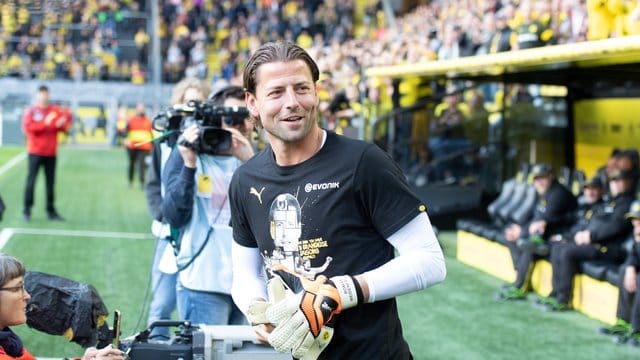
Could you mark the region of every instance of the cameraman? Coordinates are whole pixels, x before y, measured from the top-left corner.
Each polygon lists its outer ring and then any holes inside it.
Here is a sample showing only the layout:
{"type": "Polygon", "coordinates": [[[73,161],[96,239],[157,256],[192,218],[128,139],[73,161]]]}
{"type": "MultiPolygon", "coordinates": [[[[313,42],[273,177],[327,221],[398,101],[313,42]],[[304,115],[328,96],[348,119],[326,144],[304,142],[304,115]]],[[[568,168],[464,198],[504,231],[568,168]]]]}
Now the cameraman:
{"type": "MultiPolygon", "coordinates": [[[[164,266],[168,263],[175,262],[172,246],[168,246],[171,239],[169,225],[163,215],[161,207],[165,189],[161,179],[161,174],[172,151],[175,147],[178,136],[177,129],[167,129],[174,132],[168,134],[163,140],[154,143],[152,151],[151,162],[147,174],[147,181],[145,185],[145,193],[148,209],[153,219],[152,232],[157,240],[151,272],[152,284],[152,297],[149,305],[148,318],[148,326],[157,320],[169,320],[176,307],[176,286],[177,276],[175,266],[164,266]]],[[[194,78],[185,78],[176,84],[172,92],[171,101],[171,106],[185,104],[191,101],[203,101],[212,90],[207,82],[194,78]]],[[[169,329],[164,327],[154,327],[150,335],[151,338],[158,336],[169,337],[169,329]]]]}
{"type": "MultiPolygon", "coordinates": [[[[202,148],[212,144],[202,144],[201,127],[197,122],[185,128],[178,142],[178,151],[172,152],[161,177],[166,187],[162,205],[162,213],[171,226],[179,231],[177,238],[177,264],[178,268],[177,301],[179,318],[197,324],[223,325],[228,324],[245,324],[245,318],[235,305],[230,294],[232,278],[230,252],[232,237],[228,196],[228,190],[232,175],[239,166],[253,156],[254,152],[250,140],[239,131],[245,126],[245,119],[234,118],[230,124],[220,120],[221,128],[231,133],[231,148],[212,153],[195,151],[194,148],[202,148]]],[[[245,107],[243,88],[238,87],[221,89],[212,98],[212,102],[215,107],[245,107]]]]}

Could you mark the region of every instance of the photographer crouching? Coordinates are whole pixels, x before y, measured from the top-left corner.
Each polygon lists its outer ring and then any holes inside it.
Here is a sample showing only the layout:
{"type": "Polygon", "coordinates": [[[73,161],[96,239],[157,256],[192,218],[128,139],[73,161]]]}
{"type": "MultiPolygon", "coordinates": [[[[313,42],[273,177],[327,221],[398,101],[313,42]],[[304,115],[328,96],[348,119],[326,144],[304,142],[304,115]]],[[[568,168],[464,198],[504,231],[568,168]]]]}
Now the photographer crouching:
{"type": "Polygon", "coordinates": [[[247,125],[248,112],[244,100],[244,90],[240,87],[234,86],[219,90],[205,102],[191,102],[168,119],[174,123],[179,120],[181,133],[177,145],[179,151],[172,152],[163,171],[162,178],[165,188],[165,195],[162,202],[162,212],[173,229],[178,231],[174,245],[178,267],[177,304],[179,318],[197,324],[219,325],[236,324],[246,324],[245,317],[235,305],[230,294],[232,280],[230,251],[232,239],[228,193],[229,184],[236,169],[255,154],[248,136],[251,129],[247,125]]]}

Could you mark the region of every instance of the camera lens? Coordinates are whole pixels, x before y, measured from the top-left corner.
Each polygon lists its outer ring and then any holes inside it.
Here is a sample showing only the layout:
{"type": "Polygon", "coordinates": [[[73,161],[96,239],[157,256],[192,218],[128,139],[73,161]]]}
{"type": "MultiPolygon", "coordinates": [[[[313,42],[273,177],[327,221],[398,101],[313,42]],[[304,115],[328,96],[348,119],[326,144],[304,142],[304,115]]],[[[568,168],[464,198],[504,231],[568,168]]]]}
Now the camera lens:
{"type": "Polygon", "coordinates": [[[210,146],[216,146],[222,142],[224,140],[221,135],[221,132],[216,129],[212,128],[204,128],[202,131],[202,142],[210,146]]]}
{"type": "Polygon", "coordinates": [[[203,152],[214,154],[230,149],[231,145],[231,133],[227,131],[220,128],[212,127],[203,127],[200,139],[200,144],[202,148],[203,152]]]}
{"type": "Polygon", "coordinates": [[[228,116],[222,116],[222,120],[225,124],[230,125],[234,125],[238,123],[234,117],[235,116],[226,115],[228,116]]]}

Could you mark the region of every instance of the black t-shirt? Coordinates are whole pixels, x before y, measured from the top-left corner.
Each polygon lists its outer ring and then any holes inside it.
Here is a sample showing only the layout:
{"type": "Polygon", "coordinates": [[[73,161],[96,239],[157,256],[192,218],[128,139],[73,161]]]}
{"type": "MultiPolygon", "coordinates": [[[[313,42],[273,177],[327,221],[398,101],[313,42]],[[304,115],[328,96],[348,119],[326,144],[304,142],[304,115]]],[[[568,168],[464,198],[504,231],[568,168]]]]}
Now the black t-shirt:
{"type": "MultiPolygon", "coordinates": [[[[236,171],[230,187],[230,199],[234,240],[244,247],[258,247],[264,256],[273,263],[281,263],[308,275],[322,274],[328,277],[347,274],[356,275],[376,268],[394,258],[394,248],[385,240],[426,208],[413,193],[405,181],[402,173],[385,152],[371,144],[328,133],[326,143],[316,155],[304,162],[293,166],[281,167],[276,164],[272,150],[268,147],[236,171]]],[[[370,359],[374,358],[395,359],[406,359],[411,357],[408,346],[403,339],[395,299],[389,299],[345,310],[335,318],[333,339],[320,358],[331,359],[370,359]]]]}

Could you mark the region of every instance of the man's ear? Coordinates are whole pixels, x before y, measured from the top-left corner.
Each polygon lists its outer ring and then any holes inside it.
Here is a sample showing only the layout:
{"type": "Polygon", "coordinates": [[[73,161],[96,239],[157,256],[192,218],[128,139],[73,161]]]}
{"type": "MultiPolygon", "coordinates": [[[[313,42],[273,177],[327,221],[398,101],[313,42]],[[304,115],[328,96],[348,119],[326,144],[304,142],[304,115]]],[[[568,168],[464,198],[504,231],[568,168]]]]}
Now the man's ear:
{"type": "Polygon", "coordinates": [[[245,101],[248,109],[250,113],[253,117],[257,117],[259,116],[259,112],[257,106],[257,102],[255,96],[251,93],[246,91],[245,96],[245,101]]]}
{"type": "Polygon", "coordinates": [[[245,101],[248,110],[250,114],[250,118],[254,126],[258,129],[262,128],[262,124],[260,120],[256,97],[249,92],[245,92],[245,101]]]}

